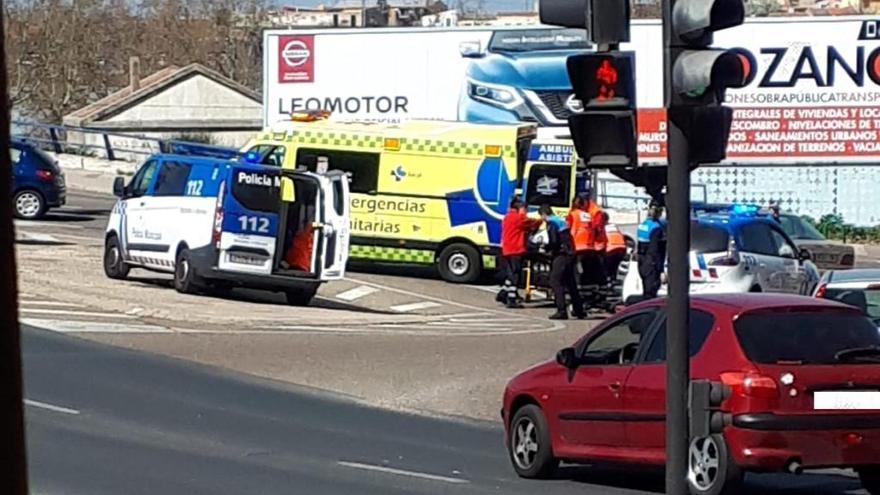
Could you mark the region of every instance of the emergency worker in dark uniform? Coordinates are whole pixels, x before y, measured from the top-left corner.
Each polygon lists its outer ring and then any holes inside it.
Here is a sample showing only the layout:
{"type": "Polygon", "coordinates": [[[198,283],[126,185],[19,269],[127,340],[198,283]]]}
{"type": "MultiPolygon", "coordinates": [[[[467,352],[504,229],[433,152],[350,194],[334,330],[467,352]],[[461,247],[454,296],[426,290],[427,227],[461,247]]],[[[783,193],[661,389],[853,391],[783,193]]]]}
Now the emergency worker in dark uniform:
{"type": "Polygon", "coordinates": [[[579,293],[576,276],[576,260],[574,244],[570,230],[565,220],[554,214],[549,204],[542,204],[539,209],[539,213],[546,223],[548,235],[547,251],[552,257],[550,276],[550,285],[553,291],[557,310],[549,319],[562,320],[568,319],[566,296],[567,291],[571,299],[574,315],[580,319],[587,317],[583,308],[583,302],[579,293]]]}
{"type": "Polygon", "coordinates": [[[639,225],[637,235],[638,269],[643,287],[643,299],[655,298],[661,286],[661,277],[664,270],[666,255],[666,223],[661,219],[662,213],[662,206],[653,199],[649,205],[648,217],[639,225]]]}

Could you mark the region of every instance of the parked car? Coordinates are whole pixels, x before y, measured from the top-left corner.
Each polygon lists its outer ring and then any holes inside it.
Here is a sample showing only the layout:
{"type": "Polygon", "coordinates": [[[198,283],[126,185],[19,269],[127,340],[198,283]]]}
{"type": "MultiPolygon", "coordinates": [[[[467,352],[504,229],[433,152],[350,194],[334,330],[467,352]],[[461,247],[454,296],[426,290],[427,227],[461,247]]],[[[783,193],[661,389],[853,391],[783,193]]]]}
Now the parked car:
{"type": "MultiPolygon", "coordinates": [[[[864,486],[873,495],[880,495],[880,331],[856,309],[840,303],[801,296],[747,293],[692,296],[689,340],[692,378],[720,381],[733,391],[720,407],[725,419],[723,432],[692,440],[688,476],[692,492],[704,495],[726,494],[738,485],[746,471],[799,473],[810,468],[856,468],[864,486]]],[[[587,333],[572,346],[559,351],[555,360],[532,367],[513,378],[504,390],[502,415],[512,467],[523,478],[550,477],[559,462],[611,462],[661,466],[665,463],[666,323],[663,299],[655,299],[629,307],[587,333]]]]}
{"type": "Polygon", "coordinates": [[[880,269],[853,269],[851,270],[831,270],[824,273],[814,293],[814,297],[834,300],[857,307],[880,327],[880,269]]]}
{"type": "Polygon", "coordinates": [[[36,146],[24,140],[12,139],[10,143],[10,157],[12,169],[12,183],[13,213],[17,218],[33,220],[43,217],[49,208],[63,206],[66,201],[66,189],[64,173],[58,165],[56,160],[36,146]]]}
{"type": "Polygon", "coordinates": [[[800,249],[805,249],[809,252],[814,263],[822,270],[837,270],[853,268],[855,262],[855,252],[854,248],[839,241],[827,239],[810,223],[798,215],[783,212],[780,216],[780,222],[783,229],[800,249]]]}

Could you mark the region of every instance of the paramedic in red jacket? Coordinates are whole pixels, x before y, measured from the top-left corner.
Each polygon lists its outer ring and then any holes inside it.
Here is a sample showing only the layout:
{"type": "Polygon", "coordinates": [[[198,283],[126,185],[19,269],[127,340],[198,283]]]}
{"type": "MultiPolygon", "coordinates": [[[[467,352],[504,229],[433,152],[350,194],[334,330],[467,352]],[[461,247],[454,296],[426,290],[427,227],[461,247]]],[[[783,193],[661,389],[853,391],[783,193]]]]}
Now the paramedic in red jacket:
{"type": "Polygon", "coordinates": [[[502,222],[502,237],[501,241],[502,265],[504,272],[504,286],[496,299],[500,302],[504,303],[510,308],[518,308],[522,307],[518,289],[521,277],[524,257],[527,252],[527,238],[529,234],[537,229],[541,224],[540,220],[528,218],[526,204],[515,196],[510,203],[510,207],[502,222]]]}

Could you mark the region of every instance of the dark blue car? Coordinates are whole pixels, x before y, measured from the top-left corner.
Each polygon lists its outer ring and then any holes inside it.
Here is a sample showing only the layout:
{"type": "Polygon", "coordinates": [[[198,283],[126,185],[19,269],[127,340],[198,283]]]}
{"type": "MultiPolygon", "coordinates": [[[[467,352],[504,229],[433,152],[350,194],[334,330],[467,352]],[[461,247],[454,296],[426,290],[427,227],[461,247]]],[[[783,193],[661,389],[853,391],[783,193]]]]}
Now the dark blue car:
{"type": "Polygon", "coordinates": [[[64,205],[66,201],[66,190],[64,174],[54,158],[34,145],[25,141],[13,138],[10,142],[10,154],[12,169],[12,184],[13,212],[17,218],[26,219],[37,219],[42,217],[50,208],[64,205]]]}

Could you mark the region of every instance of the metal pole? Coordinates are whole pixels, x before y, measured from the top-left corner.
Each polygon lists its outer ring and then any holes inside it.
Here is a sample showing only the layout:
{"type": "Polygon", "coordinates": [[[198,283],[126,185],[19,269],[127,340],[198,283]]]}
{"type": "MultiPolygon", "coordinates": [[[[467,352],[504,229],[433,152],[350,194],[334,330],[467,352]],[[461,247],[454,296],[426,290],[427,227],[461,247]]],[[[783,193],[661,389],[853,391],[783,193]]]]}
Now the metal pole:
{"type": "MultiPolygon", "coordinates": [[[[0,258],[0,433],[0,467],[0,492],[12,495],[24,495],[28,493],[22,385],[22,368],[20,336],[17,307],[17,280],[14,245],[14,233],[12,219],[12,202],[9,196],[11,176],[10,153],[4,150],[0,155],[0,183],[5,191],[0,195],[0,252],[4,253],[0,258]]],[[[9,113],[7,93],[7,72],[1,71],[0,79],[0,137],[9,147],[9,113]]],[[[3,10],[0,8],[0,67],[5,67],[5,34],[3,30],[3,10]]]]}
{"type": "Polygon", "coordinates": [[[689,267],[690,209],[690,173],[687,138],[680,127],[682,117],[687,117],[687,109],[672,107],[673,99],[672,65],[677,44],[672,32],[672,0],[662,0],[664,48],[664,93],[667,112],[667,189],[666,198],[668,229],[668,286],[666,346],[667,361],[666,432],[666,478],[665,491],[667,495],[685,495],[689,492],[687,479],[689,436],[688,420],[689,366],[688,344],[689,314],[689,267]]]}
{"type": "Polygon", "coordinates": [[[365,27],[367,26],[366,15],[366,0],[361,0],[361,27],[365,27]]]}

